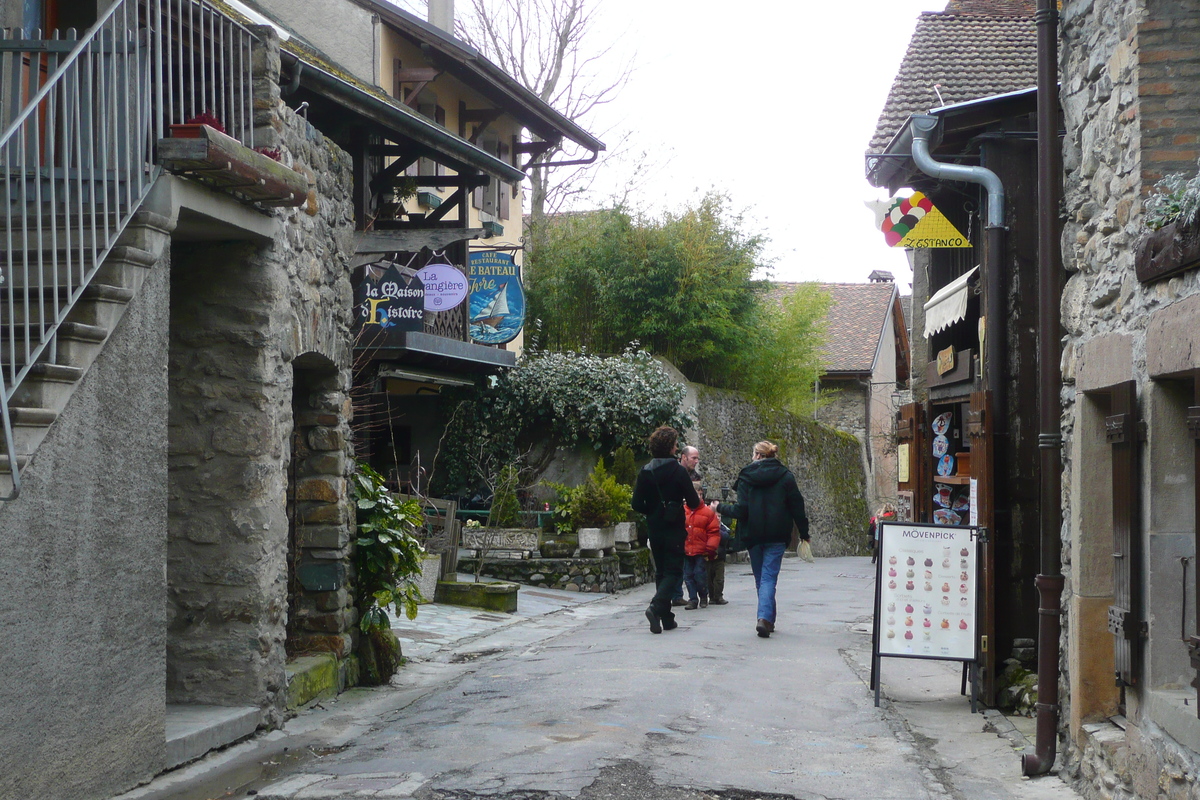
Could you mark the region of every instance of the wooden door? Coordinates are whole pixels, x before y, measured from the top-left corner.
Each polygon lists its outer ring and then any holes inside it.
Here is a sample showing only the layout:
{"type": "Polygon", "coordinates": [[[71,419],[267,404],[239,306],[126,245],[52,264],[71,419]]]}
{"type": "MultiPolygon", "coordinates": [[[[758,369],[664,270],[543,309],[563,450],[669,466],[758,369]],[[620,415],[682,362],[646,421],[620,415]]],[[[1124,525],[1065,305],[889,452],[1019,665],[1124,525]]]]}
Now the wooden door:
{"type": "Polygon", "coordinates": [[[986,539],[979,545],[980,561],[980,639],[979,643],[981,694],[985,704],[994,705],[996,673],[996,648],[995,631],[996,609],[995,600],[997,580],[995,554],[994,440],[993,435],[994,423],[990,391],[972,392],[969,401],[965,425],[971,448],[971,476],[975,483],[977,507],[975,511],[978,525],[986,532],[986,539]]]}
{"type": "Polygon", "coordinates": [[[1144,634],[1142,599],[1143,546],[1139,523],[1140,503],[1138,457],[1139,445],[1136,382],[1129,381],[1115,386],[1111,394],[1111,415],[1105,419],[1106,439],[1111,448],[1112,470],[1113,588],[1114,603],[1109,609],[1109,630],[1113,633],[1116,680],[1119,686],[1135,686],[1140,676],[1141,641],[1144,634]]]}
{"type": "Polygon", "coordinates": [[[900,407],[897,429],[898,492],[900,499],[898,519],[902,521],[929,522],[931,513],[930,484],[928,479],[929,463],[925,423],[926,415],[922,404],[912,403],[900,407]],[[905,506],[912,511],[909,516],[905,516],[905,506]]]}

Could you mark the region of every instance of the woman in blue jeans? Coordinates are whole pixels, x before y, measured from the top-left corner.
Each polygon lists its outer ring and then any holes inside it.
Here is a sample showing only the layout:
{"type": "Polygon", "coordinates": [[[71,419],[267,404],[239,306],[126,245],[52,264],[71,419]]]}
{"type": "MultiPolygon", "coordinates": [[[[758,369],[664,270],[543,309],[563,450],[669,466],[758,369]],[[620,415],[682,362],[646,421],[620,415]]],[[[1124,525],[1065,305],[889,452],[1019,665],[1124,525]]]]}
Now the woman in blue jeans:
{"type": "Polygon", "coordinates": [[[798,530],[800,538],[808,542],[810,538],[804,500],[793,475],[777,458],[778,446],[764,440],[754,446],[751,464],[741,470],[736,482],[737,502],[733,504],[714,502],[709,505],[720,514],[738,519],[738,537],[746,543],[758,594],[756,630],[759,637],[768,638],[775,628],[776,614],[775,592],[784,552],[790,542],[793,523],[798,530]]]}

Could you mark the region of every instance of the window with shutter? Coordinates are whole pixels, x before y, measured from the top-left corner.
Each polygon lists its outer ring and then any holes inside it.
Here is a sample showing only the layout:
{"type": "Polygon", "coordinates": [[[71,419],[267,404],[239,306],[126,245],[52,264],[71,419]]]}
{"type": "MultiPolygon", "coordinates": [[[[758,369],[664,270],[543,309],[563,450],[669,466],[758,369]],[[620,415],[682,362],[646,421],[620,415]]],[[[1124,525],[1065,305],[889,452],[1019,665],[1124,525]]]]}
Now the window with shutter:
{"type": "MultiPolygon", "coordinates": [[[[501,220],[507,220],[510,216],[510,186],[497,181],[498,211],[498,215],[501,220]]],[[[497,156],[502,160],[507,162],[509,158],[509,146],[500,142],[498,146],[497,156]]]]}

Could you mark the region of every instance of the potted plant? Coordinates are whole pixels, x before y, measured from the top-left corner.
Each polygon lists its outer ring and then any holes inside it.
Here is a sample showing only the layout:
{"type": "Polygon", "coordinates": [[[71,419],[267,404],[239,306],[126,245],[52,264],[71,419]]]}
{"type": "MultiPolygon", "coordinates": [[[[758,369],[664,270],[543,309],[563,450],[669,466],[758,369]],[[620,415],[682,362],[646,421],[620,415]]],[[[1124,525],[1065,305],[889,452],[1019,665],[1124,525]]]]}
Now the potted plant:
{"type": "Polygon", "coordinates": [[[1135,263],[1138,279],[1147,282],[1163,279],[1200,265],[1200,179],[1200,174],[1189,178],[1182,173],[1170,173],[1156,183],[1144,203],[1144,223],[1146,231],[1138,242],[1135,251],[1135,263]]]}
{"type": "Polygon", "coordinates": [[[415,579],[421,572],[424,550],[416,537],[424,518],[420,505],[414,499],[400,503],[386,490],[383,477],[365,464],[359,464],[352,482],[356,504],[356,532],[354,561],[357,579],[356,600],[360,626],[359,651],[361,682],[366,685],[380,685],[388,682],[399,664],[401,656],[399,641],[392,632],[389,611],[415,619],[420,594],[415,579]]]}

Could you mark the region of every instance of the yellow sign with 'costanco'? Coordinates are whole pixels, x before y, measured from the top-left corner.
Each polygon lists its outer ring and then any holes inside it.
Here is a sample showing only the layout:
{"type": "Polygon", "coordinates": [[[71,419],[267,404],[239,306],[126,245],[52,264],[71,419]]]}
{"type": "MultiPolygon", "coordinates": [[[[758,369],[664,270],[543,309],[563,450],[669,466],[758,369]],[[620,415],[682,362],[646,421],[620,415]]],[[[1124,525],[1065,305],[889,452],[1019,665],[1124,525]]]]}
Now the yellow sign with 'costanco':
{"type": "Polygon", "coordinates": [[[919,249],[944,248],[966,248],[972,246],[970,241],[935,207],[930,199],[920,192],[914,192],[910,197],[896,198],[888,208],[880,227],[889,246],[919,249]]]}

